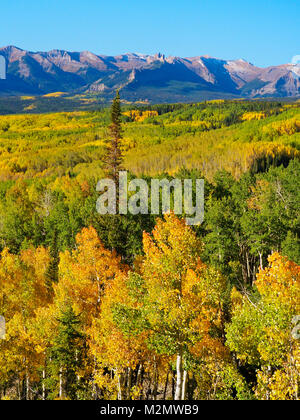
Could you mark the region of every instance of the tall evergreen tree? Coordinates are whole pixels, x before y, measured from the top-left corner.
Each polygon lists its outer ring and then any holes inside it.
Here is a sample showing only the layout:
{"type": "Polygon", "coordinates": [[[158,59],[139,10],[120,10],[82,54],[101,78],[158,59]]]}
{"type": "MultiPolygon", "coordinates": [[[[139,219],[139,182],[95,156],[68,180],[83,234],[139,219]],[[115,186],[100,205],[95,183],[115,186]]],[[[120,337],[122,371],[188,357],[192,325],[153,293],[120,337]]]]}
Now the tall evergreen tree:
{"type": "Polygon", "coordinates": [[[78,399],[78,394],[81,388],[81,381],[79,377],[79,371],[84,359],[85,349],[85,341],[84,336],[80,331],[81,322],[80,317],[76,315],[71,305],[68,304],[64,310],[62,310],[61,315],[59,319],[58,330],[57,334],[50,352],[49,363],[49,388],[53,390],[53,394],[54,399],[58,395],[60,399],[69,399],[73,400],[78,399]]]}
{"type": "Polygon", "coordinates": [[[124,235],[122,227],[122,216],[118,215],[119,207],[119,173],[122,169],[123,156],[121,148],[122,133],[121,120],[121,107],[119,89],[117,91],[111,107],[111,123],[109,127],[109,132],[110,136],[106,146],[106,151],[104,159],[105,169],[106,176],[114,181],[116,189],[116,215],[106,215],[100,219],[100,223],[108,233],[109,248],[116,250],[120,242],[123,242],[123,237],[124,235]]]}
{"type": "Polygon", "coordinates": [[[58,240],[57,236],[58,236],[57,230],[55,227],[53,233],[51,240],[50,249],[50,260],[48,268],[46,272],[46,286],[51,292],[53,283],[57,283],[58,281],[58,273],[59,257],[58,240]]]}
{"type": "Polygon", "coordinates": [[[121,149],[122,132],[121,121],[121,112],[120,95],[118,90],[115,98],[113,101],[111,109],[111,123],[109,127],[110,138],[107,144],[106,149],[106,154],[104,159],[107,176],[114,180],[117,186],[118,180],[119,172],[122,168],[123,156],[121,149]]]}

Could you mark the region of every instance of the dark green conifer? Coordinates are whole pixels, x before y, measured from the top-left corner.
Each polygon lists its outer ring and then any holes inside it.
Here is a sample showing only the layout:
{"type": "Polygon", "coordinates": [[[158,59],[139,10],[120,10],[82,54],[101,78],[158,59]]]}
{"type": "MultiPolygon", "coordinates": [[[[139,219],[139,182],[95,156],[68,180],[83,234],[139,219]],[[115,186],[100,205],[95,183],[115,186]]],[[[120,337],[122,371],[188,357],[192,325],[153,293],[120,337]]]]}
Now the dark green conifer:
{"type": "Polygon", "coordinates": [[[51,239],[50,248],[50,262],[48,268],[46,272],[46,285],[49,290],[52,290],[53,283],[57,283],[58,281],[58,274],[59,258],[59,254],[57,233],[57,229],[55,228],[54,227],[53,234],[51,239]]]}
{"type": "Polygon", "coordinates": [[[67,304],[66,308],[62,310],[60,318],[58,320],[58,331],[49,355],[49,376],[48,383],[52,392],[52,398],[70,399],[72,400],[77,399],[81,388],[81,379],[79,379],[79,370],[83,363],[85,348],[85,339],[80,330],[81,325],[80,316],[76,315],[71,305],[67,304]]]}
{"type": "Polygon", "coordinates": [[[113,101],[111,109],[111,123],[109,127],[110,138],[106,146],[106,152],[104,160],[106,173],[108,177],[114,180],[117,186],[119,176],[119,172],[122,168],[123,156],[121,149],[122,132],[121,121],[121,110],[120,95],[118,90],[115,98],[113,101]]]}

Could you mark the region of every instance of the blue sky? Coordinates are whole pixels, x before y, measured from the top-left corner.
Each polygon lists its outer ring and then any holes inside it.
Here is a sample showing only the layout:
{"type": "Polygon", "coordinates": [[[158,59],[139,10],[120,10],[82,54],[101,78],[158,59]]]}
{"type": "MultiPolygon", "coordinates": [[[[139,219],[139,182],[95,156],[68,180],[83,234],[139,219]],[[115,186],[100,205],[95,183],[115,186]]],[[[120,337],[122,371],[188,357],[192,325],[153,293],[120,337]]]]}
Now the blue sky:
{"type": "Polygon", "coordinates": [[[64,49],[72,51],[89,50],[98,54],[114,55],[127,52],[155,53],[159,51],[167,55],[185,56],[206,55],[227,59],[243,58],[259,66],[277,65],[290,62],[293,55],[300,54],[300,0],[148,0],[3,0],[1,3],[0,46],[13,45],[34,51],[43,51],[53,49],[64,49]]]}

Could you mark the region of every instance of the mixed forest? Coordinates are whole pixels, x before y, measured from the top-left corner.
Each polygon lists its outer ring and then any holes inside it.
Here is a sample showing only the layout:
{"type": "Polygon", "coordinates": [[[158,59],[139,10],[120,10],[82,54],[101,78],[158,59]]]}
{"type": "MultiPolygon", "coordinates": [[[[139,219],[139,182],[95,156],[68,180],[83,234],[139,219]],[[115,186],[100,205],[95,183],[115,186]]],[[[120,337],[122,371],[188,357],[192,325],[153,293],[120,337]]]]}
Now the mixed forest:
{"type": "Polygon", "coordinates": [[[0,339],[0,400],[298,400],[300,379],[300,332],[296,322],[300,313],[300,102],[217,100],[194,104],[138,105],[121,104],[117,95],[111,108],[84,111],[32,114],[2,115],[0,121],[0,314],[6,321],[5,336],[0,339]],[[101,215],[96,212],[97,182],[122,167],[128,171],[129,180],[138,176],[150,183],[152,178],[205,179],[205,221],[199,226],[186,226],[185,215],[101,215]]]}

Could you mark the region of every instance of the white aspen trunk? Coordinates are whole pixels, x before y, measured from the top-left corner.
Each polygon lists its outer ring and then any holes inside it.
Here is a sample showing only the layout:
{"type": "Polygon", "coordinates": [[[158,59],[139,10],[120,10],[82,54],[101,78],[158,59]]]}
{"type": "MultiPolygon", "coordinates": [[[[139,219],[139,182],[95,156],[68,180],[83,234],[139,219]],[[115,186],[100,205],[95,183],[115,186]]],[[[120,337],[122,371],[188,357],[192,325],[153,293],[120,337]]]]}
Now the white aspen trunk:
{"type": "Polygon", "coordinates": [[[177,362],[176,366],[177,370],[177,377],[176,384],[175,399],[176,401],[180,401],[182,396],[182,389],[183,377],[182,358],[182,353],[179,353],[177,356],[177,362]]]}
{"type": "Polygon", "coordinates": [[[44,400],[44,402],[46,398],[45,383],[46,373],[44,369],[43,368],[42,375],[42,379],[43,377],[42,384],[42,400],[44,400]]]}
{"type": "Polygon", "coordinates": [[[185,400],[186,395],[186,391],[188,376],[187,372],[185,369],[183,376],[182,393],[182,400],[185,400]]]}
{"type": "MultiPolygon", "coordinates": [[[[142,368],[143,370],[142,364],[140,364],[138,370],[136,382],[136,386],[139,387],[142,385],[142,368]]],[[[141,399],[142,395],[142,391],[140,391],[140,394],[139,399],[141,399]]]]}
{"type": "Polygon", "coordinates": [[[127,385],[127,399],[130,400],[131,393],[132,381],[132,372],[131,368],[128,368],[127,385]]]}
{"type": "Polygon", "coordinates": [[[26,400],[29,400],[30,399],[29,388],[29,376],[27,372],[26,375],[26,400]]]}
{"type": "Polygon", "coordinates": [[[63,395],[63,381],[62,372],[62,368],[60,368],[59,379],[59,398],[62,399],[63,395]]]}
{"type": "Polygon", "coordinates": [[[121,375],[117,374],[118,376],[118,400],[122,400],[123,399],[122,390],[121,379],[121,375]]]}
{"type": "Polygon", "coordinates": [[[249,256],[247,252],[246,257],[247,267],[248,279],[250,279],[250,271],[249,256]]]}
{"type": "Polygon", "coordinates": [[[138,370],[136,384],[138,387],[141,383],[142,371],[142,364],[140,364],[138,370]]]}

